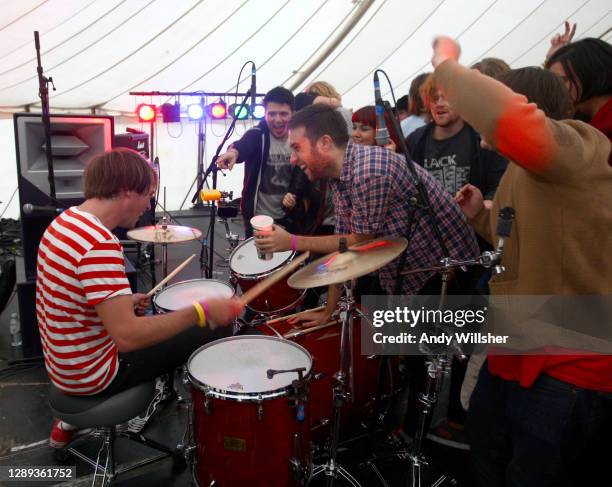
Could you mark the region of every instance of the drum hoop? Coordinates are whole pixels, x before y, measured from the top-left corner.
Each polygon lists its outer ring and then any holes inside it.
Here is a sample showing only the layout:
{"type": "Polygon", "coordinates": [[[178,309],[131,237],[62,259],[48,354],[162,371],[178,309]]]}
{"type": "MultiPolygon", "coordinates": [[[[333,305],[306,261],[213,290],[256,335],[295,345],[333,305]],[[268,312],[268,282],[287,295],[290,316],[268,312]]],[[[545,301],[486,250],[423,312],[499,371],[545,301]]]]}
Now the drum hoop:
{"type": "Polygon", "coordinates": [[[154,307],[157,309],[163,310],[165,312],[171,312],[176,310],[167,309],[157,304],[157,298],[165,291],[171,288],[181,284],[197,281],[202,281],[215,282],[220,283],[225,285],[232,290],[232,297],[236,296],[236,289],[231,283],[217,279],[196,278],[177,282],[162,288],[154,294],[152,299],[154,307]]]}
{"type": "Polygon", "coordinates": [[[269,336],[253,335],[236,336],[228,337],[213,341],[200,347],[192,353],[187,362],[187,375],[192,385],[203,392],[208,396],[221,399],[232,400],[240,402],[259,402],[287,395],[292,386],[290,385],[277,389],[252,393],[236,392],[216,388],[204,383],[193,376],[190,370],[190,365],[194,357],[202,350],[226,341],[234,341],[237,339],[258,339],[271,340],[279,342],[288,343],[302,351],[310,359],[310,366],[304,375],[304,379],[309,379],[313,368],[313,358],[309,351],[295,342],[288,339],[269,336]]]}
{"type": "Polygon", "coordinates": [[[246,245],[249,241],[254,240],[254,236],[242,242],[231,253],[229,257],[229,264],[231,273],[236,277],[247,280],[259,280],[263,278],[267,277],[271,274],[281,269],[288,263],[292,261],[295,257],[297,253],[296,251],[292,251],[288,259],[287,259],[272,269],[262,272],[258,274],[242,274],[234,270],[231,265],[233,256],[242,246],[246,245]]]}
{"type": "Polygon", "coordinates": [[[270,310],[263,310],[255,308],[251,305],[247,304],[246,307],[255,312],[264,314],[267,313],[278,313],[287,311],[294,308],[300,300],[302,300],[307,289],[300,290],[295,288],[291,288],[300,291],[301,291],[297,299],[291,303],[280,309],[270,310]]]}
{"type": "Polygon", "coordinates": [[[255,393],[234,393],[212,387],[204,384],[190,374],[188,372],[188,377],[193,387],[195,387],[203,392],[208,397],[212,397],[217,399],[237,401],[238,402],[253,402],[257,403],[285,396],[289,394],[292,386],[288,386],[271,392],[255,393]]]}

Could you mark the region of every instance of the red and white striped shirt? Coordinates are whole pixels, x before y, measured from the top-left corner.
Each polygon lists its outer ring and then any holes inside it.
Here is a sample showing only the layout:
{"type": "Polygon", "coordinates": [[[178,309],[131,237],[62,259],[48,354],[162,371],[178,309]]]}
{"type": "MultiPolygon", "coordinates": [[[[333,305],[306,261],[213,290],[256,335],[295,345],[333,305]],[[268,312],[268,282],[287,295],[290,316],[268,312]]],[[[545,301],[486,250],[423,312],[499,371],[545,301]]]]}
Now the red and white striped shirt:
{"type": "Polygon", "coordinates": [[[109,385],[116,375],[118,367],[118,349],[104,326],[94,307],[101,302],[112,297],[132,294],[125,272],[123,250],[118,240],[95,216],[72,207],[61,214],[51,223],[43,235],[38,251],[36,297],[36,311],[47,372],[53,384],[66,393],[77,395],[90,395],[99,393],[109,385]]]}

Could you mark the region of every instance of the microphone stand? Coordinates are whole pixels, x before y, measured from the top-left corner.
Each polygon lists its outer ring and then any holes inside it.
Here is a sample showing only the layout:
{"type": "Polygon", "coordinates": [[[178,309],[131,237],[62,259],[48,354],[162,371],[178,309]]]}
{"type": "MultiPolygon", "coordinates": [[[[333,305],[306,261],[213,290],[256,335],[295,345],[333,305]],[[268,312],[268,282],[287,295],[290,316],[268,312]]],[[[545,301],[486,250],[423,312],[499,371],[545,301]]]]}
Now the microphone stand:
{"type": "MultiPolygon", "coordinates": [[[[419,418],[416,437],[410,447],[407,456],[411,464],[411,475],[408,482],[412,487],[421,486],[421,468],[429,465],[422,452],[422,443],[430,420],[430,416],[437,401],[437,393],[440,387],[442,374],[448,372],[451,362],[449,357],[445,354],[431,354],[425,364],[426,368],[426,388],[424,393],[419,394],[419,418]]],[[[407,169],[416,187],[417,195],[410,199],[410,207],[407,224],[406,237],[409,243],[415,216],[417,209],[424,209],[429,218],[434,236],[442,252],[443,257],[442,261],[447,263],[450,259],[450,253],[442,237],[438,221],[435,215],[431,201],[419,176],[402,135],[401,128],[388,101],[380,100],[399,137],[399,144],[401,152],[405,157],[407,169]]],[[[400,256],[394,289],[394,294],[399,295],[402,289],[403,279],[402,270],[405,264],[408,248],[400,256]]],[[[438,308],[442,310],[445,303],[448,282],[450,275],[450,269],[446,269],[443,273],[439,304],[438,308]]],[[[372,461],[366,462],[374,471],[378,477],[383,477],[372,461]]],[[[374,76],[377,83],[377,71],[374,76]]],[[[444,480],[443,476],[437,480],[444,480]]]]}
{"type": "MultiPolygon", "coordinates": [[[[209,174],[212,172],[213,181],[211,189],[217,189],[217,181],[218,169],[216,163],[222,149],[233,131],[237,121],[236,113],[241,113],[247,101],[251,95],[250,88],[246,93],[239,108],[232,115],[233,119],[221,142],[218,146],[210,164],[203,176],[199,182],[196,191],[191,200],[192,204],[196,202],[209,174]]],[[[214,232],[217,206],[215,202],[211,201],[210,210],[211,208],[210,221],[208,232],[210,240],[209,245],[209,255],[206,267],[206,278],[212,279],[214,256],[214,232]]],[[[204,253],[204,247],[202,247],[202,253],[201,260],[204,253]]]]}
{"type": "Polygon", "coordinates": [[[45,135],[45,151],[47,162],[50,200],[53,204],[56,199],[56,191],[55,184],[53,160],[51,142],[51,130],[49,112],[48,83],[51,83],[55,92],[52,76],[48,78],[43,75],[43,69],[41,63],[39,32],[34,30],[35,45],[37,61],[37,70],[39,85],[39,97],[41,101],[42,119],[45,135]]]}

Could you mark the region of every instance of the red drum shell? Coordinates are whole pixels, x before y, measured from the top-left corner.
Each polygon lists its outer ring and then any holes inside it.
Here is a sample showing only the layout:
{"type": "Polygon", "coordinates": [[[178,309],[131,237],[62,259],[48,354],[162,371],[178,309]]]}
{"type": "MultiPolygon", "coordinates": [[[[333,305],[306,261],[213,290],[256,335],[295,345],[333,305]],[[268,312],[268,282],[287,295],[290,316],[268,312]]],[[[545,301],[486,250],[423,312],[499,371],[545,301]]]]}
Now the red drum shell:
{"type": "MultiPolygon", "coordinates": [[[[296,409],[291,400],[292,388],[288,386],[273,390],[265,390],[259,395],[253,392],[239,392],[249,389],[250,371],[250,358],[244,360],[244,372],[238,380],[231,378],[228,390],[223,390],[216,385],[208,386],[202,380],[201,363],[193,365],[198,355],[220,342],[249,340],[257,345],[257,340],[272,340],[263,336],[233,337],[217,341],[199,348],[188,361],[189,378],[192,385],[193,433],[196,442],[195,463],[195,476],[198,484],[203,486],[214,485],[220,487],[248,486],[261,487],[281,487],[302,485],[303,481],[296,474],[292,465],[296,462],[306,476],[310,469],[310,433],[307,400],[303,421],[296,420],[296,409]]],[[[239,360],[246,355],[238,353],[233,356],[227,353],[227,361],[239,360]]],[[[280,345],[287,345],[286,341],[276,340],[281,344],[274,349],[280,354],[286,353],[280,345]]],[[[216,372],[223,372],[223,366],[215,359],[216,372]]],[[[285,374],[288,384],[295,375],[285,374]]],[[[258,356],[270,356],[269,349],[258,356]]],[[[277,367],[272,359],[271,368],[277,367]]]]}
{"type": "MultiPolygon", "coordinates": [[[[309,404],[313,441],[319,444],[329,435],[333,409],[333,398],[334,374],[338,371],[340,356],[340,323],[289,339],[300,345],[310,352],[313,360],[312,379],[310,383],[309,404]]],[[[380,356],[366,356],[361,354],[361,320],[355,316],[353,323],[354,396],[352,401],[344,401],[341,414],[341,436],[345,437],[366,419],[371,418],[375,411],[375,402],[379,379],[379,370],[382,361],[380,356]]],[[[280,321],[269,325],[262,325],[258,329],[266,335],[282,335],[299,330],[307,332],[309,328],[302,328],[291,325],[286,321],[280,321]]],[[[397,383],[397,357],[390,357],[390,369],[383,372],[383,393],[388,397],[391,392],[392,383],[397,383]]]]}

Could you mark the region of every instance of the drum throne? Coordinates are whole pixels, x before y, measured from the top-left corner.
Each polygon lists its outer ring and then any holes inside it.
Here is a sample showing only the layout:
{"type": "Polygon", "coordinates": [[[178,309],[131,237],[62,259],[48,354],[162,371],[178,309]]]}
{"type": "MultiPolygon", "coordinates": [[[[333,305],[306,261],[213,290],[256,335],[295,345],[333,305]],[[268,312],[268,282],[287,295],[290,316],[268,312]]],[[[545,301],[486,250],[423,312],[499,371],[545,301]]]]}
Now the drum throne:
{"type": "Polygon", "coordinates": [[[51,384],[48,398],[51,409],[55,417],[82,430],[91,428],[91,432],[85,435],[78,435],[65,447],[55,451],[55,460],[64,464],[72,455],[90,464],[94,469],[93,485],[97,485],[100,478],[102,486],[108,486],[119,475],[167,458],[172,457],[174,471],[179,471],[186,467],[186,463],[183,450],[179,447],[171,449],[162,444],[147,438],[142,435],[118,428],[122,424],[141,413],[151,402],[155,393],[155,382],[150,381],[113,395],[87,396],[71,396],[64,394],[51,384]],[[159,451],[162,455],[116,470],[114,443],[117,438],[125,438],[159,451]],[[88,457],[74,447],[92,439],[101,440],[96,459],[88,457]]]}

